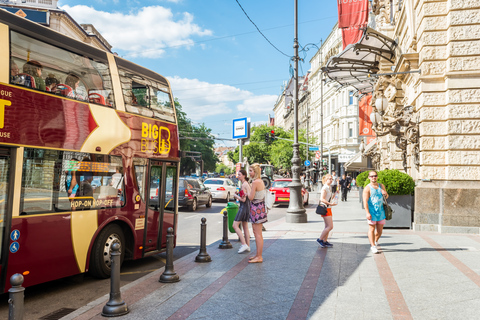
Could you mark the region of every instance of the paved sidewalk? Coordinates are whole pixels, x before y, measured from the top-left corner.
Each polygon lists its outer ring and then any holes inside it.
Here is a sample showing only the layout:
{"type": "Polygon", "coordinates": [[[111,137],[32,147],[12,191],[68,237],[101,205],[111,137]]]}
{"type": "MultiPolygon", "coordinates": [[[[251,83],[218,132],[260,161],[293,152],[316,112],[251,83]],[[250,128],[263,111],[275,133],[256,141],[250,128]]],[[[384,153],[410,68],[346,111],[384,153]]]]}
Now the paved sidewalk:
{"type": "MultiPolygon", "coordinates": [[[[181,279],[178,283],[164,284],[158,282],[163,268],[121,288],[123,297],[131,312],[119,319],[322,319],[478,319],[480,312],[480,237],[475,235],[445,234],[386,229],[380,241],[380,254],[371,254],[366,234],[367,228],[364,212],[361,208],[355,193],[350,193],[349,202],[342,202],[333,209],[334,228],[329,241],[335,246],[328,249],[320,248],[316,241],[324,225],[321,217],[315,214],[315,205],[307,207],[308,224],[287,224],[284,219],[266,223],[264,258],[263,264],[248,264],[248,255],[236,253],[240,244],[234,240],[234,249],[220,250],[217,242],[206,249],[214,261],[202,264],[193,262],[198,251],[176,261],[174,266],[181,279]]],[[[99,314],[108,299],[107,295],[61,319],[105,319],[99,314]]],[[[317,195],[312,193],[311,204],[317,195]]]]}

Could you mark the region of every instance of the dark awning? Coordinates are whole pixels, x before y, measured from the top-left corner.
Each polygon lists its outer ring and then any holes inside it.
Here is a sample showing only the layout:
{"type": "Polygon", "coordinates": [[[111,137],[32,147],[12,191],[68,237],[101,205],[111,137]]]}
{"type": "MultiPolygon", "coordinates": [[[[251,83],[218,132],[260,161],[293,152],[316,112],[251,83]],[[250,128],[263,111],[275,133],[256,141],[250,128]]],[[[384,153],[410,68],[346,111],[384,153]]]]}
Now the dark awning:
{"type": "Polygon", "coordinates": [[[376,79],[370,76],[378,72],[379,60],[383,58],[393,63],[395,52],[396,42],[371,28],[366,28],[362,37],[358,43],[348,45],[341,53],[330,58],[322,70],[331,80],[339,83],[342,87],[347,86],[351,86],[357,89],[360,94],[372,92],[376,79]]]}

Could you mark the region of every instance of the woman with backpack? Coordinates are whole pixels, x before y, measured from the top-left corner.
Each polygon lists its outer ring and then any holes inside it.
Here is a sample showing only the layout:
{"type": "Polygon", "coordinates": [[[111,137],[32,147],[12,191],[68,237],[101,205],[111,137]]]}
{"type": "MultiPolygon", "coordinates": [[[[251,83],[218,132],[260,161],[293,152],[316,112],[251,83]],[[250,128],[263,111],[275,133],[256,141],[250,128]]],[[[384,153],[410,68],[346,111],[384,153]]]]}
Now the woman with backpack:
{"type": "Polygon", "coordinates": [[[248,195],[249,200],[251,201],[250,212],[250,218],[255,239],[256,245],[256,254],[252,257],[249,258],[249,263],[262,263],[263,259],[262,255],[263,251],[263,245],[262,224],[267,222],[267,210],[265,202],[265,186],[261,177],[261,170],[260,165],[256,163],[249,167],[249,175],[253,181],[252,181],[250,193],[248,195]]]}

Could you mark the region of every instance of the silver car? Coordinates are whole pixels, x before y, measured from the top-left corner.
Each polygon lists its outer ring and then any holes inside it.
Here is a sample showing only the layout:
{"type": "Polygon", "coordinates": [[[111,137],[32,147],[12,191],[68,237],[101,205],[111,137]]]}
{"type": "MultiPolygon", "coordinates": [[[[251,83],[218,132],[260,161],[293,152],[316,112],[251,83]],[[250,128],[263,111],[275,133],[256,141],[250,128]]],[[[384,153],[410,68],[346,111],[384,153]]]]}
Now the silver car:
{"type": "Polygon", "coordinates": [[[209,178],[204,181],[204,185],[210,189],[212,196],[214,200],[223,200],[227,202],[230,200],[232,200],[237,188],[231,180],[227,178],[209,178]]]}

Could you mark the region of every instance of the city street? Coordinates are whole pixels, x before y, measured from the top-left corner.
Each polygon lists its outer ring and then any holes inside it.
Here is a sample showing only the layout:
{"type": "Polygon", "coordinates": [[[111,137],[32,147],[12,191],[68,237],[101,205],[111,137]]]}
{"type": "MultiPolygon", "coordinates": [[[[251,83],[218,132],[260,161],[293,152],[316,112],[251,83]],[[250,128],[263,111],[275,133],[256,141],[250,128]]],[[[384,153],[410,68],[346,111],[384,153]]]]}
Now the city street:
{"type": "MultiPolygon", "coordinates": [[[[27,288],[25,292],[25,319],[38,319],[64,308],[74,310],[108,293],[110,289],[110,281],[96,279],[87,274],[83,274],[27,288]]],[[[223,215],[218,213],[227,205],[223,202],[214,202],[211,208],[201,206],[193,213],[184,208],[179,209],[178,224],[178,232],[177,245],[174,251],[174,260],[179,259],[199,249],[200,229],[201,218],[205,217],[207,221],[207,246],[222,239],[223,233],[223,215]]],[[[122,266],[121,273],[121,285],[123,286],[165,266],[165,253],[163,253],[133,261],[125,261],[122,266]]],[[[0,299],[0,319],[8,319],[8,294],[1,294],[0,299]]],[[[270,222],[280,219],[285,216],[287,206],[276,206],[269,214],[270,222]]],[[[229,238],[234,245],[237,239],[236,235],[229,233],[229,238]]],[[[47,319],[59,319],[52,316],[47,319]]]]}

